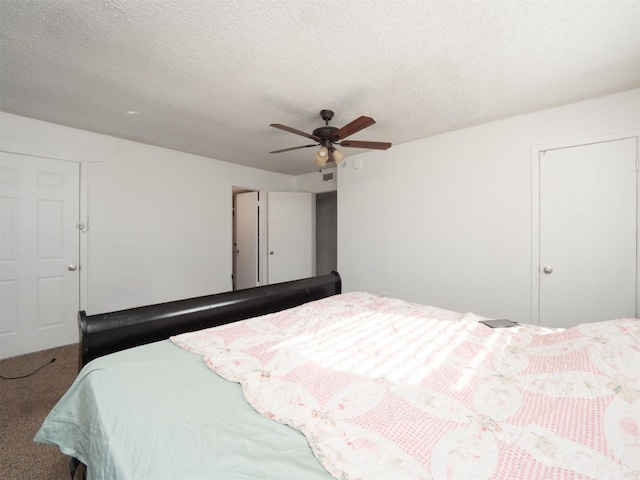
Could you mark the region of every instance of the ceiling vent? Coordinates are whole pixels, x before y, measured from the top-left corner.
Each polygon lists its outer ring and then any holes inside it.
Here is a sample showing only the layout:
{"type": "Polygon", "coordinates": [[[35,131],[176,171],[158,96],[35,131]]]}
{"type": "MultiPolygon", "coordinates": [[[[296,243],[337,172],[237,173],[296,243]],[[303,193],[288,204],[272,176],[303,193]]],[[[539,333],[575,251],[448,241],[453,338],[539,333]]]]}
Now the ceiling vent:
{"type": "Polygon", "coordinates": [[[323,180],[323,182],[334,182],[335,180],[335,173],[333,172],[327,172],[329,173],[324,173],[322,174],[323,180]]]}

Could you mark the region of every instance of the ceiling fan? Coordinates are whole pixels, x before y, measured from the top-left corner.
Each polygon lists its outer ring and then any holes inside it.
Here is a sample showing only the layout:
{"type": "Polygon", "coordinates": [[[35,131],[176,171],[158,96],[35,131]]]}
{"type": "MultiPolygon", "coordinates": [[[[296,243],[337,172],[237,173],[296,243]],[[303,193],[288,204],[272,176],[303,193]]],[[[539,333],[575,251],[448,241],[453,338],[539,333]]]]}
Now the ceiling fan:
{"type": "Polygon", "coordinates": [[[273,151],[268,153],[280,153],[298,149],[318,146],[322,146],[316,154],[316,164],[322,167],[326,166],[327,162],[333,162],[340,163],[346,156],[334,146],[339,145],[345,147],[386,150],[392,146],[392,143],[384,142],[345,140],[348,137],[359,131],[376,123],[372,118],[365,116],[361,116],[355,120],[340,128],[329,126],[329,121],[334,117],[334,112],[330,110],[323,110],[319,113],[325,122],[325,126],[317,127],[311,134],[280,124],[271,124],[270,126],[309,138],[317,142],[316,144],[306,145],[273,151]]]}

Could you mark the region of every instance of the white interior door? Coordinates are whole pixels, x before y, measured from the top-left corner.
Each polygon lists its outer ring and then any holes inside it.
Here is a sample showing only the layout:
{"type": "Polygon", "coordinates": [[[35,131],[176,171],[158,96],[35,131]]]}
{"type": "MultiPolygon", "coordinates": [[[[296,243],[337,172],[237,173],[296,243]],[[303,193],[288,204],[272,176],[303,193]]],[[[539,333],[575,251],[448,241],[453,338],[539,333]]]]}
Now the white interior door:
{"type": "Polygon", "coordinates": [[[259,202],[258,192],[247,192],[245,193],[237,194],[235,198],[236,243],[235,260],[236,262],[235,283],[235,289],[243,289],[258,286],[260,281],[259,272],[259,202]]]}
{"type": "Polygon", "coordinates": [[[77,163],[5,153],[0,153],[0,230],[0,357],[5,358],[40,350],[78,342],[77,317],[79,306],[79,231],[76,227],[79,217],[79,167],[77,163]]]}
{"type": "Polygon", "coordinates": [[[268,283],[271,284],[313,276],[315,261],[314,253],[315,235],[314,197],[312,193],[296,192],[268,192],[267,210],[268,254],[268,283]]]}
{"type": "Polygon", "coordinates": [[[581,323],[636,316],[636,277],[638,266],[636,239],[637,233],[637,204],[636,139],[632,138],[547,151],[540,154],[540,218],[539,313],[541,325],[566,328],[581,323]]]}

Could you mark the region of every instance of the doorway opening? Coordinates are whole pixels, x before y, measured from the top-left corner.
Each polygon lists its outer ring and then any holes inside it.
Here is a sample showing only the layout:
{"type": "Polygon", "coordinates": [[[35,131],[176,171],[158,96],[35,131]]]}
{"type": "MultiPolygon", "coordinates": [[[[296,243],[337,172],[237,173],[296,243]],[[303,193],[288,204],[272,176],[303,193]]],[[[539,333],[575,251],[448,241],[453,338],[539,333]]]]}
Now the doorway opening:
{"type": "MultiPolygon", "coordinates": [[[[238,218],[247,216],[246,212],[239,211],[244,208],[241,200],[249,195],[237,196],[241,194],[252,194],[257,201],[261,195],[267,193],[241,187],[233,187],[232,192],[232,289],[237,290],[259,285],[264,281],[262,271],[265,261],[261,257],[260,232],[264,225],[264,217],[267,213],[260,211],[259,207],[251,213],[249,222],[243,221],[238,222],[238,218]],[[253,252],[249,259],[240,253],[253,252]]],[[[316,275],[328,274],[337,269],[337,191],[314,194],[314,221],[315,231],[313,264],[316,275]]]]}
{"type": "Polygon", "coordinates": [[[316,205],[315,209],[316,215],[316,275],[322,275],[337,271],[337,191],[332,191],[323,193],[316,194],[316,205]]]}
{"type": "Polygon", "coordinates": [[[239,194],[255,194],[256,200],[260,192],[253,190],[234,186],[232,189],[232,290],[245,288],[255,282],[255,286],[259,284],[260,276],[259,221],[260,223],[259,210],[258,208],[255,213],[255,218],[250,224],[242,221],[240,227],[238,224],[238,212],[241,208],[240,217],[247,209],[241,200],[239,203],[239,194]],[[254,251],[249,259],[245,256],[239,257],[241,250],[245,253],[250,249],[254,251]]]}

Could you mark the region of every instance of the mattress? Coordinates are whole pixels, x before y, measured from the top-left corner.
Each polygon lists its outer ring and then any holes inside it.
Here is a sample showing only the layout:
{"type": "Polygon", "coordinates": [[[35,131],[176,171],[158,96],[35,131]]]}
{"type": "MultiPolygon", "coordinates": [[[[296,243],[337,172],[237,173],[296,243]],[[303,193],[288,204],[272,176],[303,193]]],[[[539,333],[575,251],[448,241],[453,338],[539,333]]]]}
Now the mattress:
{"type": "Polygon", "coordinates": [[[640,478],[640,319],[620,319],[555,330],[525,324],[511,328],[489,328],[478,315],[458,313],[362,292],[351,291],[279,312],[176,336],[171,339],[101,357],[89,363],[44,422],[34,441],[51,444],[88,465],[89,479],[306,479],[424,480],[605,479],[640,478]]]}

